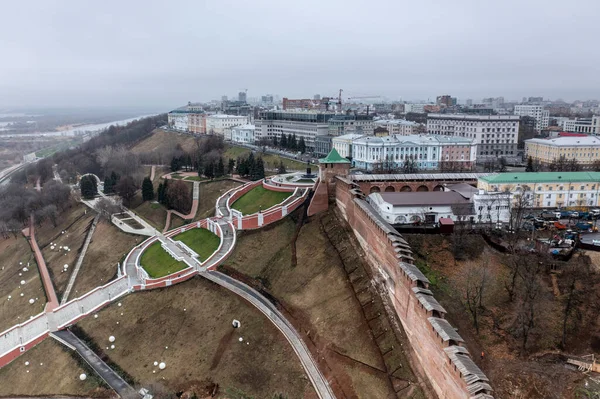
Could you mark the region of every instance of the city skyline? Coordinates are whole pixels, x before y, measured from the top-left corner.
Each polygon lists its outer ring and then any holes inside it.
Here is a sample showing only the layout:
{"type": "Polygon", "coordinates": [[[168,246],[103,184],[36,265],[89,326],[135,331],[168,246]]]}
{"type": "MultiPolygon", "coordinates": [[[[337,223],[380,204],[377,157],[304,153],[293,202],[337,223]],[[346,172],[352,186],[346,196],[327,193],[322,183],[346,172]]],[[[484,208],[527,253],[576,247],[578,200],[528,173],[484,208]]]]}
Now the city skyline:
{"type": "Polygon", "coordinates": [[[515,99],[531,95],[569,100],[596,98],[600,88],[595,72],[600,55],[592,51],[595,20],[600,4],[591,0],[573,2],[566,19],[562,3],[557,1],[505,2],[491,4],[467,0],[456,3],[403,4],[382,0],[368,6],[358,1],[324,3],[311,0],[297,4],[269,1],[253,4],[231,1],[215,5],[192,2],[163,3],[157,2],[91,3],[56,1],[4,4],[6,18],[0,29],[2,36],[11,39],[0,42],[0,51],[5,61],[0,67],[0,106],[75,106],[138,105],[171,108],[184,101],[207,101],[248,89],[251,97],[271,93],[298,99],[318,93],[333,97],[341,87],[347,92],[407,99],[425,99],[448,93],[461,99],[486,97],[492,95],[515,99]],[[585,55],[584,61],[560,55],[562,50],[585,55]],[[564,32],[577,32],[576,40],[564,32]]]}

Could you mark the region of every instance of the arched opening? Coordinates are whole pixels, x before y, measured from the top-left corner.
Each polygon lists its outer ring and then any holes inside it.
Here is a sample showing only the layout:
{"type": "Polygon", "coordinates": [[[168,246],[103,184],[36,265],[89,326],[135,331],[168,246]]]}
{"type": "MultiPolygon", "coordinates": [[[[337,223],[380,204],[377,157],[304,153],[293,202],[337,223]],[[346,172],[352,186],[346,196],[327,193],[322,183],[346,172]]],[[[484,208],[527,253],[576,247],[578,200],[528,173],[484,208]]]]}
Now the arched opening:
{"type": "Polygon", "coordinates": [[[423,185],[422,185],[417,188],[418,193],[419,192],[428,192],[429,190],[427,186],[423,185]]]}
{"type": "Polygon", "coordinates": [[[410,192],[412,191],[411,187],[410,187],[406,185],[404,186],[399,190],[402,192],[410,192]]]}
{"type": "Polygon", "coordinates": [[[387,186],[384,191],[387,192],[395,192],[395,188],[392,186],[387,186]]]}
{"type": "Polygon", "coordinates": [[[405,224],[407,221],[405,216],[400,215],[395,218],[395,224],[405,224]]]}
{"type": "Polygon", "coordinates": [[[444,187],[440,185],[438,185],[434,187],[433,191],[444,191],[444,187]]]}
{"type": "Polygon", "coordinates": [[[379,193],[381,191],[379,187],[377,186],[372,186],[370,189],[370,193],[379,193]]]}

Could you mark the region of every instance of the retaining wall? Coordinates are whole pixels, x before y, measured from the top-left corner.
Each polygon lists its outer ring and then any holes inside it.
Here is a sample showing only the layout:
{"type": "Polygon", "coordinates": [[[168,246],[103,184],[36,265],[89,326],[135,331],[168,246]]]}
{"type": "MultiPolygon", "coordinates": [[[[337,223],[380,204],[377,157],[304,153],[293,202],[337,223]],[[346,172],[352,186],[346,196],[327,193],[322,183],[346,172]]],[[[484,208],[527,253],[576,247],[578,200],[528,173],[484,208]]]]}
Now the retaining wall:
{"type": "Polygon", "coordinates": [[[379,216],[376,212],[364,199],[364,195],[355,183],[343,178],[337,178],[335,191],[338,208],[351,227],[377,277],[387,291],[390,300],[411,344],[413,362],[422,374],[427,376],[434,390],[440,398],[490,398],[491,388],[485,375],[475,364],[462,344],[463,340],[444,318],[446,312],[428,289],[429,281],[414,265],[410,248],[401,235],[379,216]]]}

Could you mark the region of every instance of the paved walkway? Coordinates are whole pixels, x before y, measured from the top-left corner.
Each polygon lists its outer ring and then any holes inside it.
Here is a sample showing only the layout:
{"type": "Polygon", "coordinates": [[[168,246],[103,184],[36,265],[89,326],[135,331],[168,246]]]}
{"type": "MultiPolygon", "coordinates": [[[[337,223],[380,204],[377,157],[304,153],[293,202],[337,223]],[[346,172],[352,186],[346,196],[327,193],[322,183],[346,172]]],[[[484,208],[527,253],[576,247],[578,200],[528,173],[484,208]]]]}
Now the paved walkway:
{"type": "Polygon", "coordinates": [[[152,181],[154,180],[156,167],[157,166],[153,165],[151,167],[150,180],[152,181]]]}
{"type": "Polygon", "coordinates": [[[308,375],[317,394],[322,399],[331,399],[335,397],[327,381],[318,368],[308,349],[299,334],[287,319],[278,311],[276,307],[257,291],[241,282],[217,271],[206,271],[199,274],[240,296],[252,304],[259,310],[281,331],[293,348],[308,375]]]}
{"type": "Polygon", "coordinates": [[[96,214],[94,219],[89,230],[81,252],[78,258],[74,269],[71,275],[66,289],[61,299],[60,305],[62,305],[66,303],[73,287],[77,276],[83,262],[84,257],[86,253],[94,232],[97,224],[99,220],[100,214],[96,214]]]}
{"type": "MultiPolygon", "coordinates": [[[[213,220],[219,225],[223,233],[221,248],[211,259],[201,266],[185,251],[168,238],[153,229],[152,235],[165,244],[176,255],[195,265],[197,273],[240,296],[259,309],[284,335],[291,344],[320,399],[330,399],[334,397],[328,382],[322,374],[299,334],[271,302],[254,289],[228,276],[210,269],[220,263],[232,251],[236,241],[236,233],[232,224],[227,219],[231,216],[226,204],[228,196],[224,196],[217,201],[216,207],[219,217],[213,220]]],[[[138,246],[129,253],[123,266],[127,279],[118,279],[87,295],[69,302],[54,313],[50,312],[57,307],[58,303],[48,272],[35,239],[34,224],[32,215],[29,230],[23,232],[30,235],[30,241],[36,255],[49,301],[46,308],[47,323],[41,318],[37,326],[31,326],[31,334],[39,333],[38,329],[54,331],[56,326],[64,326],[92,312],[99,307],[125,294],[135,286],[144,284],[135,262],[142,251],[138,246]]],[[[61,331],[53,333],[74,347],[108,384],[125,398],[132,393],[138,395],[82,342],[69,331],[61,331]]],[[[194,201],[198,200],[198,182],[194,182],[194,201]]],[[[137,215],[131,215],[138,220],[137,215]]],[[[142,219],[141,224],[147,224],[142,219]]]]}
{"type": "Polygon", "coordinates": [[[195,181],[193,184],[193,196],[192,207],[189,213],[186,215],[174,210],[168,210],[164,230],[163,228],[163,233],[167,232],[169,229],[171,219],[171,215],[174,214],[180,217],[185,220],[192,219],[194,218],[197,212],[199,204],[199,194],[200,182],[195,181]]]}
{"type": "Polygon", "coordinates": [[[82,341],[69,330],[63,330],[51,333],[60,339],[57,340],[65,345],[65,342],[79,354],[113,390],[115,390],[120,397],[127,399],[139,398],[141,396],[103,361],[82,341]]]}
{"type": "Polygon", "coordinates": [[[47,267],[35,238],[35,226],[33,213],[30,216],[30,227],[24,230],[24,234],[29,237],[30,245],[34,253],[35,257],[43,284],[47,299],[45,310],[47,312],[52,310],[59,306],[59,302],[51,279],[47,267]]]}

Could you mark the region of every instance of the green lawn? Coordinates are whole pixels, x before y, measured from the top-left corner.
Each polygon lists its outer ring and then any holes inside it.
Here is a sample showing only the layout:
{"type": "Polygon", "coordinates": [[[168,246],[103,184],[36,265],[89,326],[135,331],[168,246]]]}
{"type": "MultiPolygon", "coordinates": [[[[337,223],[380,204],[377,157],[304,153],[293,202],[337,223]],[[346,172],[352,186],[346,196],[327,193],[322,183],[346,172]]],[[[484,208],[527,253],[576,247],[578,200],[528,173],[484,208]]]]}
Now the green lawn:
{"type": "Polygon", "coordinates": [[[181,261],[177,261],[166,252],[161,246],[160,240],[146,248],[141,257],[140,262],[143,267],[151,278],[159,278],[184,269],[188,267],[187,264],[181,261]]]}
{"type": "Polygon", "coordinates": [[[259,185],[242,196],[232,204],[232,208],[241,212],[245,215],[249,215],[259,211],[260,210],[266,210],[272,206],[280,203],[290,196],[293,192],[280,192],[268,190],[259,185]]]}
{"type": "Polygon", "coordinates": [[[220,238],[215,234],[204,228],[194,228],[173,237],[174,240],[181,241],[199,255],[199,259],[202,263],[211,256],[217,249],[220,243],[220,238]]]}
{"type": "Polygon", "coordinates": [[[189,181],[202,181],[209,180],[209,179],[205,177],[195,176],[188,176],[184,178],[184,180],[189,181]]]}

